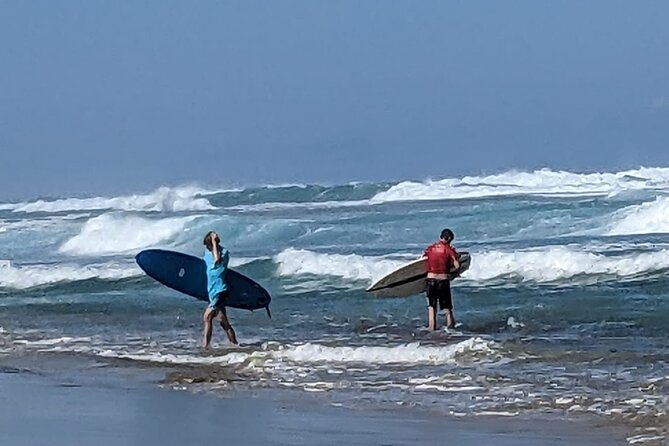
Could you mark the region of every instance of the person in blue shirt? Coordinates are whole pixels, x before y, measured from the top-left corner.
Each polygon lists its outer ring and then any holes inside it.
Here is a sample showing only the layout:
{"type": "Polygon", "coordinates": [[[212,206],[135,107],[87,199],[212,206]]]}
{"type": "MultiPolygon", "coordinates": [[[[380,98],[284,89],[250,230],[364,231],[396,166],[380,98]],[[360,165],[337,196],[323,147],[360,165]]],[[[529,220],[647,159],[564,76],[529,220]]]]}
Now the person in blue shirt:
{"type": "Polygon", "coordinates": [[[207,349],[210,344],[212,333],[212,324],[214,317],[218,320],[221,326],[225,331],[229,340],[233,344],[238,344],[235,332],[228,320],[225,307],[225,301],[229,294],[229,290],[225,281],[225,277],[229,260],[229,251],[220,245],[220,240],[218,236],[214,231],[210,231],[206,235],[203,242],[206,248],[203,256],[206,265],[207,275],[207,286],[209,303],[203,314],[203,321],[204,325],[203,330],[202,347],[207,349]]]}

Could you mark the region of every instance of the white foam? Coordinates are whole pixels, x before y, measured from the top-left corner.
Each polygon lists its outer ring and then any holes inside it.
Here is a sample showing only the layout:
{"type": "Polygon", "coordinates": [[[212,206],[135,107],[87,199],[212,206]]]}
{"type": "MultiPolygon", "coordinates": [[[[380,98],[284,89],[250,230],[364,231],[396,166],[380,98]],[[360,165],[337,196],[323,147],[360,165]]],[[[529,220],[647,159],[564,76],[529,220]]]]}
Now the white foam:
{"type": "Polygon", "coordinates": [[[463,274],[463,278],[482,283],[498,280],[505,280],[543,283],[568,280],[581,276],[605,276],[623,278],[661,270],[669,268],[669,250],[665,249],[657,251],[613,256],[590,252],[578,246],[555,246],[515,251],[502,251],[494,250],[472,253],[472,264],[470,269],[463,274]]]}
{"type": "Polygon", "coordinates": [[[367,257],[354,254],[345,255],[341,254],[324,254],[307,250],[288,248],[275,256],[275,261],[278,265],[278,273],[282,276],[289,276],[305,274],[336,276],[351,280],[370,280],[381,277],[407,262],[404,260],[395,260],[379,257],[367,257]]]}
{"type": "MultiPolygon", "coordinates": [[[[434,180],[401,182],[369,199],[345,201],[264,203],[235,206],[228,208],[238,210],[268,210],[286,208],[325,208],[372,205],[387,202],[414,200],[462,199],[498,196],[526,195],[553,196],[613,196],[622,192],[644,190],[669,191],[669,168],[655,167],[616,172],[590,173],[577,173],[544,169],[529,172],[509,171],[493,175],[469,176],[434,180]]],[[[217,193],[239,191],[239,189],[208,190],[193,186],[161,187],[148,194],[137,194],[115,197],[71,198],[0,204],[0,210],[12,210],[16,212],[54,212],[90,210],[157,211],[197,211],[214,209],[206,197],[217,193]]],[[[293,185],[263,186],[267,188],[300,187],[306,186],[297,184],[293,185]]]]}
{"type": "Polygon", "coordinates": [[[628,437],[627,440],[628,444],[633,445],[631,444],[636,444],[648,442],[658,442],[665,439],[667,437],[664,435],[645,435],[641,434],[643,435],[639,435],[628,437]]]}
{"type": "MultiPolygon", "coordinates": [[[[569,246],[547,246],[513,251],[491,250],[472,252],[472,265],[456,283],[465,283],[485,286],[494,283],[547,283],[568,281],[583,277],[595,277],[624,278],[669,269],[669,249],[612,255],[603,251],[602,247],[593,252],[586,246],[569,246]]],[[[297,276],[303,274],[340,277],[349,280],[374,281],[406,263],[408,259],[397,260],[384,257],[316,253],[308,250],[299,250],[290,248],[283,251],[273,258],[278,265],[277,273],[282,276],[297,276]]]]}
{"type": "Polygon", "coordinates": [[[581,174],[564,171],[555,171],[544,169],[528,172],[510,171],[495,175],[483,176],[468,176],[461,178],[448,178],[440,180],[429,180],[424,182],[406,181],[393,186],[386,191],[378,193],[370,200],[375,203],[398,201],[457,199],[518,195],[585,196],[604,196],[630,190],[669,190],[669,168],[640,168],[640,169],[610,173],[589,173],[581,174]]]}
{"type": "Polygon", "coordinates": [[[90,343],[92,339],[91,337],[78,337],[62,336],[64,337],[57,338],[45,339],[32,341],[22,340],[15,340],[14,343],[39,347],[40,346],[51,346],[60,344],[83,343],[90,343]]]}
{"type": "MultiPolygon", "coordinates": [[[[59,345],[47,351],[71,351],[92,353],[101,356],[160,363],[177,364],[232,365],[249,364],[253,367],[275,369],[280,364],[290,363],[294,366],[303,364],[326,363],[396,364],[444,364],[454,362],[458,356],[468,353],[478,353],[489,354],[494,352],[494,344],[479,337],[475,337],[454,344],[443,346],[426,346],[415,343],[393,346],[328,346],[316,343],[308,343],[297,345],[282,345],[277,349],[270,349],[266,343],[261,350],[250,352],[235,351],[219,356],[204,356],[184,354],[163,353],[144,349],[132,352],[110,348],[80,345],[59,345]]],[[[26,342],[26,344],[41,347],[63,343],[62,339],[57,342],[51,341],[26,342]]]]}
{"type": "Polygon", "coordinates": [[[621,235],[663,233],[669,233],[669,197],[657,197],[654,201],[628,207],[616,212],[613,216],[613,223],[608,232],[609,235],[621,235]]]}
{"type": "MultiPolygon", "coordinates": [[[[189,364],[212,365],[232,365],[244,363],[249,358],[249,354],[241,352],[237,352],[229,353],[223,356],[216,356],[206,357],[183,354],[172,354],[144,351],[131,353],[106,349],[96,353],[100,357],[127,359],[139,361],[168,364],[189,364]]],[[[80,349],[80,351],[85,351],[85,349],[80,349]]]]}
{"type": "Polygon", "coordinates": [[[72,282],[92,279],[117,280],[141,275],[139,268],[133,264],[126,264],[114,262],[98,264],[81,266],[72,264],[38,265],[15,266],[8,263],[0,268],[0,288],[23,289],[63,282],[72,282]]]}
{"type": "Polygon", "coordinates": [[[616,172],[592,173],[579,173],[541,169],[530,172],[510,171],[488,176],[467,176],[460,178],[431,179],[423,182],[407,181],[394,185],[387,190],[376,194],[370,199],[343,201],[309,202],[275,202],[233,206],[227,209],[245,211],[267,211],[292,208],[304,208],[308,209],[368,206],[389,202],[402,201],[465,199],[489,197],[523,195],[566,197],[614,196],[623,192],[636,191],[669,191],[669,168],[657,167],[616,172]]]}
{"type": "Polygon", "coordinates": [[[69,239],[59,248],[59,252],[74,255],[100,255],[125,253],[160,244],[171,240],[179,234],[185,231],[187,224],[200,217],[195,216],[155,219],[117,213],[108,213],[89,219],[84,225],[79,234],[69,239]]]}
{"type": "Polygon", "coordinates": [[[36,231],[48,229],[55,227],[61,227],[65,224],[76,224],[76,220],[85,218],[91,215],[87,213],[81,214],[70,214],[62,216],[50,216],[46,218],[24,219],[16,221],[8,221],[0,220],[0,232],[7,232],[36,231]]]}
{"type": "Polygon", "coordinates": [[[469,352],[492,352],[491,343],[477,337],[442,347],[422,346],[418,343],[414,343],[390,347],[382,346],[368,346],[352,347],[340,346],[334,347],[308,343],[288,348],[274,353],[273,358],[286,359],[295,362],[321,362],[391,364],[396,363],[425,363],[438,364],[452,362],[459,355],[469,352]]]}
{"type": "Polygon", "coordinates": [[[480,390],[484,390],[484,388],[479,386],[450,387],[432,384],[422,384],[415,387],[416,390],[434,390],[442,392],[471,392],[480,390]]]}
{"type": "Polygon", "coordinates": [[[506,417],[514,417],[519,415],[519,411],[497,411],[483,410],[485,411],[476,412],[475,415],[478,416],[485,416],[506,417]]]}
{"type": "Polygon", "coordinates": [[[92,210],[102,210],[111,209],[129,211],[153,211],[168,212],[209,210],[214,208],[207,199],[197,196],[213,193],[194,186],[184,186],[174,188],[162,187],[148,194],[140,194],[115,197],[69,198],[50,201],[42,200],[6,205],[2,205],[6,208],[18,212],[30,213],[37,212],[54,212],[92,210]]]}
{"type": "Polygon", "coordinates": [[[472,378],[466,375],[444,375],[442,376],[432,376],[411,378],[407,381],[412,384],[439,384],[458,385],[467,384],[471,382],[472,378]]]}
{"type": "Polygon", "coordinates": [[[264,188],[271,189],[297,188],[304,189],[308,187],[306,184],[300,183],[280,183],[276,184],[272,184],[263,186],[264,188]]]}

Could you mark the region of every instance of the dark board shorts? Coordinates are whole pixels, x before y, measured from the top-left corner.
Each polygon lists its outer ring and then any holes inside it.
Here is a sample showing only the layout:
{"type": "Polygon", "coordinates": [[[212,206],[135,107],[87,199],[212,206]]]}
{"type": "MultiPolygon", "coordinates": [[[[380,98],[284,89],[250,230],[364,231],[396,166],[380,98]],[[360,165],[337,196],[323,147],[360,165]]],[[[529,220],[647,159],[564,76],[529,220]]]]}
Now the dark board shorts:
{"type": "Polygon", "coordinates": [[[450,280],[426,279],[426,291],[428,306],[435,308],[437,307],[437,301],[439,304],[439,308],[443,310],[446,309],[452,310],[452,300],[450,284],[450,280]]]}

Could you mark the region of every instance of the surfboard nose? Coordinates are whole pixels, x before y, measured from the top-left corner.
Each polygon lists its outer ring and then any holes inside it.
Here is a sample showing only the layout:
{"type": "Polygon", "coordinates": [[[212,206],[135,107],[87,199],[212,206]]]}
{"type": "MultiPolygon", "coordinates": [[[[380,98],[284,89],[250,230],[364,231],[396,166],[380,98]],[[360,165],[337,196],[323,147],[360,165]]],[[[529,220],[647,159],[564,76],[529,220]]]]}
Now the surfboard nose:
{"type": "Polygon", "coordinates": [[[147,260],[147,255],[146,251],[141,251],[135,255],[135,261],[139,267],[143,270],[145,270],[144,266],[147,260]]]}
{"type": "Polygon", "coordinates": [[[141,251],[135,255],[135,260],[138,265],[143,268],[143,265],[147,264],[152,256],[152,252],[155,250],[143,250],[141,251]]]}
{"type": "Polygon", "coordinates": [[[155,260],[160,251],[156,249],[147,249],[141,251],[135,255],[135,260],[138,265],[146,272],[150,268],[150,264],[155,260]]]}

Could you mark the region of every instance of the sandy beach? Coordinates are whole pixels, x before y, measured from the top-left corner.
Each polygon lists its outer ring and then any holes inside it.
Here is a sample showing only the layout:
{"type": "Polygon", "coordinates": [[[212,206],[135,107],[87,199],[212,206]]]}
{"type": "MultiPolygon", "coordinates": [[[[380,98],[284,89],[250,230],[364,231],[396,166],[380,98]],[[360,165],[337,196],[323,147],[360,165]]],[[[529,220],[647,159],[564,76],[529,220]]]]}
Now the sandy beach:
{"type": "Polygon", "coordinates": [[[488,445],[625,445],[624,433],[609,426],[599,426],[556,418],[527,419],[488,417],[461,419],[402,408],[395,410],[366,410],[334,407],[322,396],[296,392],[268,391],[233,391],[216,394],[193,393],[160,387],[156,380],[163,372],[137,374],[124,369],[89,368],[84,372],[71,370],[57,363],[51,371],[6,367],[0,375],[0,444],[18,446],[94,444],[99,445],[174,445],[216,443],[256,445],[406,445],[429,444],[488,445]]]}

